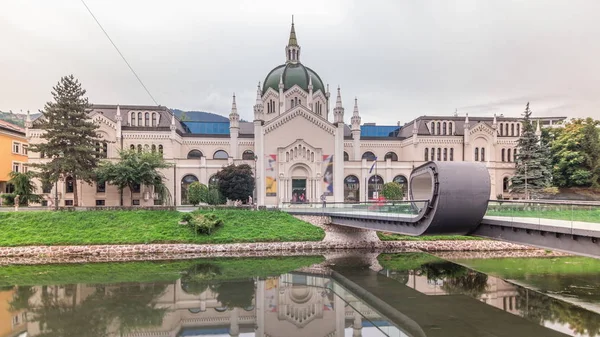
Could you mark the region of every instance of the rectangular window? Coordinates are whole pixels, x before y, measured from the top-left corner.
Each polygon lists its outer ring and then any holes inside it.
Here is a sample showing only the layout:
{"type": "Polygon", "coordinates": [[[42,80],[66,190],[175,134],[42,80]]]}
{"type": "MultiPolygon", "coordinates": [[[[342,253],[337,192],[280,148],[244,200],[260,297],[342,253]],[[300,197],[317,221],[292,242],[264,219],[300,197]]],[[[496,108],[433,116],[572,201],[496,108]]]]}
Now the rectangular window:
{"type": "Polygon", "coordinates": [[[162,200],[160,199],[154,199],[154,204],[155,206],[159,206],[162,205],[162,200]]]}
{"type": "Polygon", "coordinates": [[[42,199],[41,204],[43,207],[47,207],[48,206],[48,202],[47,200],[43,200],[42,199]]]}
{"type": "Polygon", "coordinates": [[[18,142],[13,142],[13,153],[18,154],[20,154],[20,143],[18,142]]]}
{"type": "Polygon", "coordinates": [[[73,200],[64,200],[65,207],[66,206],[73,206],[73,200]]]}
{"type": "Polygon", "coordinates": [[[99,193],[105,193],[106,191],[106,182],[97,182],[96,185],[96,192],[99,193]]]}
{"type": "Polygon", "coordinates": [[[28,155],[28,146],[26,145],[24,145],[22,146],[23,152],[24,155],[28,155]]]}
{"type": "Polygon", "coordinates": [[[52,188],[52,184],[49,182],[45,182],[47,183],[42,183],[42,193],[47,193],[45,194],[51,193],[52,188]]]}
{"type": "Polygon", "coordinates": [[[141,188],[140,184],[135,184],[133,187],[132,193],[140,193],[141,189],[141,188]]]}
{"type": "Polygon", "coordinates": [[[132,200],[132,205],[137,206],[141,205],[140,204],[140,200],[139,199],[136,199],[132,200]]]}
{"type": "Polygon", "coordinates": [[[105,200],[96,200],[96,206],[105,206],[105,200]]]}
{"type": "Polygon", "coordinates": [[[13,163],[13,166],[12,171],[17,172],[19,172],[19,163],[13,163]]]}

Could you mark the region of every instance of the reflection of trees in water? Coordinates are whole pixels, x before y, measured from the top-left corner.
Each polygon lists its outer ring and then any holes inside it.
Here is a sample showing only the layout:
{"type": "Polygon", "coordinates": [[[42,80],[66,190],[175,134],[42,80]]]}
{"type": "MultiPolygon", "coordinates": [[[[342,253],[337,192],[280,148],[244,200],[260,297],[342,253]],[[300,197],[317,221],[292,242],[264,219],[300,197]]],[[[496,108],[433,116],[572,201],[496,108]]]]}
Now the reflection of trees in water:
{"type": "Polygon", "coordinates": [[[476,272],[460,265],[444,261],[424,264],[417,272],[421,275],[425,274],[429,280],[442,280],[443,282],[441,289],[450,294],[462,294],[476,298],[480,298],[484,294],[487,289],[488,275],[476,272]]]}
{"type": "Polygon", "coordinates": [[[222,274],[221,270],[217,265],[209,263],[195,265],[189,269],[182,275],[181,282],[181,287],[186,293],[198,295],[209,289],[217,294],[217,299],[222,306],[232,308],[237,307],[242,308],[251,307],[254,296],[255,289],[253,280],[227,281],[217,281],[222,274]]]}
{"type": "Polygon", "coordinates": [[[600,336],[600,315],[569,303],[552,298],[544,294],[542,294],[518,287],[518,307],[522,316],[539,324],[546,322],[565,324],[576,333],[593,337],[600,336]]]}
{"type": "Polygon", "coordinates": [[[186,293],[199,295],[205,291],[210,287],[214,286],[214,279],[220,275],[221,275],[221,271],[218,266],[210,263],[204,263],[202,264],[197,264],[188,269],[182,276],[181,281],[181,287],[186,293]]]}
{"type": "Polygon", "coordinates": [[[12,299],[9,303],[10,311],[17,311],[24,310],[29,308],[29,300],[36,292],[34,288],[30,286],[18,286],[14,294],[12,299]]]}
{"type": "Polygon", "coordinates": [[[65,292],[74,294],[71,299],[62,298],[48,291],[48,286],[42,286],[41,303],[29,308],[31,315],[29,320],[39,322],[42,333],[37,336],[44,337],[78,337],[82,336],[99,337],[107,336],[109,327],[117,327],[121,334],[127,333],[136,329],[161,325],[166,309],[156,307],[155,301],[165,291],[166,285],[152,284],[135,284],[137,285],[103,286],[97,286],[92,294],[82,299],[77,298],[76,286],[66,286],[65,292]]]}

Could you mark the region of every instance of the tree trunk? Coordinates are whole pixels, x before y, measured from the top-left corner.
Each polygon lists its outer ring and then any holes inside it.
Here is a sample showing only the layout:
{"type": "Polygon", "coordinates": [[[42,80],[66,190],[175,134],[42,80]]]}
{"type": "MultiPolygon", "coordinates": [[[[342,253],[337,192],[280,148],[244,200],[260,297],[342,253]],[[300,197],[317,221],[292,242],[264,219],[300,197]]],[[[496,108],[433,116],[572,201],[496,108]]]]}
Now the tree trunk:
{"type": "Polygon", "coordinates": [[[120,205],[122,208],[123,204],[123,189],[118,190],[120,191],[120,205]]]}
{"type": "Polygon", "coordinates": [[[78,199],[78,193],[77,180],[75,175],[73,175],[73,196],[74,200],[73,201],[73,205],[74,207],[78,207],[79,206],[78,199]]]}

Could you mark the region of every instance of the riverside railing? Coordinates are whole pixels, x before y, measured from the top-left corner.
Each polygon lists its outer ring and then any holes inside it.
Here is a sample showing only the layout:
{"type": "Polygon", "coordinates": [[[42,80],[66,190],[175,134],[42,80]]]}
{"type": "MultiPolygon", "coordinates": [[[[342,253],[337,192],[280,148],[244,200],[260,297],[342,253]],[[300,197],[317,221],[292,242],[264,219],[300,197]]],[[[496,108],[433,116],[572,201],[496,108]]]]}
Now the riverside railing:
{"type": "Polygon", "coordinates": [[[490,200],[488,206],[484,219],[506,221],[510,223],[523,223],[537,226],[541,231],[545,227],[552,226],[572,229],[595,230],[600,232],[600,203],[593,203],[587,202],[583,203],[559,201],[512,201],[490,200]]]}
{"type": "Polygon", "coordinates": [[[352,202],[340,202],[314,203],[296,203],[284,202],[281,210],[296,214],[325,215],[332,215],[336,214],[360,217],[381,217],[393,219],[405,220],[416,219],[419,215],[429,204],[429,200],[412,200],[408,201],[384,201],[352,202]]]}

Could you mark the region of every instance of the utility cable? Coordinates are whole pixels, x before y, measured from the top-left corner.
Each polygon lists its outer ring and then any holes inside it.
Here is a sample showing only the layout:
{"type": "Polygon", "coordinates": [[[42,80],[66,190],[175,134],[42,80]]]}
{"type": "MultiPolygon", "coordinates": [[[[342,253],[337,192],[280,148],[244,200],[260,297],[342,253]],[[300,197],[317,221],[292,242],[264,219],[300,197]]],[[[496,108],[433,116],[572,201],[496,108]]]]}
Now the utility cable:
{"type": "Polygon", "coordinates": [[[80,0],[86,8],[89,13],[103,32],[113,46],[126,64],[134,75],[145,90],[155,104],[159,105],[155,99],[141,79],[138,75],[113,41],[109,35],[100,23],[91,10],[87,5],[84,0],[80,0]]]}

